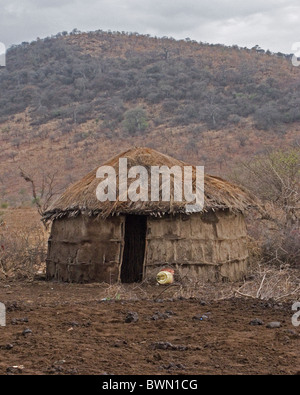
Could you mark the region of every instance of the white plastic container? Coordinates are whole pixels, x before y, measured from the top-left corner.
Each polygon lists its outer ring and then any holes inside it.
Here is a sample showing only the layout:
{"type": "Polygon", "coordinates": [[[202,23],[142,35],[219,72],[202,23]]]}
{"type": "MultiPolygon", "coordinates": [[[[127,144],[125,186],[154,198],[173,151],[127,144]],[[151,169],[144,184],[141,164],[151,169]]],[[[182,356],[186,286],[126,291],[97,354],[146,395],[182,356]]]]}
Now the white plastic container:
{"type": "Polygon", "coordinates": [[[168,285],[173,283],[174,281],[174,271],[170,269],[165,269],[161,271],[160,271],[157,276],[157,282],[161,285],[168,285]]]}

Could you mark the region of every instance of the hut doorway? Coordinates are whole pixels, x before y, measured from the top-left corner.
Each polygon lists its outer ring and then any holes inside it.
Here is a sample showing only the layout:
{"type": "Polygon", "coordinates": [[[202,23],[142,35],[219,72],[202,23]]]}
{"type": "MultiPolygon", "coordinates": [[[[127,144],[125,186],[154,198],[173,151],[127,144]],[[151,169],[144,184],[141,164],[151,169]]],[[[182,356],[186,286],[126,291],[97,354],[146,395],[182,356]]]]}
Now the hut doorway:
{"type": "Polygon", "coordinates": [[[121,268],[121,283],[127,283],[140,282],[143,278],[143,269],[145,253],[146,242],[147,220],[147,216],[133,215],[126,216],[124,241],[125,241],[122,265],[121,268]]]}

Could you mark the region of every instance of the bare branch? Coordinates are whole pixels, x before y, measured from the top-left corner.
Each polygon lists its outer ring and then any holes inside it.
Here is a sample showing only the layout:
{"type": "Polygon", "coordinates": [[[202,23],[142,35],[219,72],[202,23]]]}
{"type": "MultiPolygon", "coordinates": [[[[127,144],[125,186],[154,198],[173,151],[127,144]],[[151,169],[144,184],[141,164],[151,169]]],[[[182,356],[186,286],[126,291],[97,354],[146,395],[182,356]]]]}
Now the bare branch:
{"type": "MultiPolygon", "coordinates": [[[[57,175],[57,171],[53,173],[47,173],[44,171],[41,172],[40,180],[40,184],[30,175],[21,168],[19,166],[20,175],[25,181],[31,185],[31,190],[34,203],[40,216],[43,216],[44,212],[48,209],[54,197],[60,193],[61,189],[56,182],[57,175]]],[[[47,228],[46,224],[43,225],[47,228]]]]}

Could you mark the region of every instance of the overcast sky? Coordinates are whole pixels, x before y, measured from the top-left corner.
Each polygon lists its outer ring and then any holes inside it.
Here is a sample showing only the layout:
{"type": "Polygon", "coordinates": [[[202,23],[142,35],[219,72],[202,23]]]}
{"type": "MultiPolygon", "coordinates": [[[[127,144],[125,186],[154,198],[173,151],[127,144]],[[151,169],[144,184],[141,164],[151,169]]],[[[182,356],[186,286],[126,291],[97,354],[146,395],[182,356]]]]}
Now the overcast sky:
{"type": "Polygon", "coordinates": [[[291,54],[292,43],[300,42],[300,0],[163,0],[0,0],[0,39],[6,46],[49,36],[65,30],[69,32],[75,28],[84,31],[90,31],[99,29],[106,30],[128,31],[159,36],[169,36],[177,39],[189,37],[194,40],[211,43],[219,43],[252,47],[257,44],[264,48],[275,52],[279,51],[291,54]]]}

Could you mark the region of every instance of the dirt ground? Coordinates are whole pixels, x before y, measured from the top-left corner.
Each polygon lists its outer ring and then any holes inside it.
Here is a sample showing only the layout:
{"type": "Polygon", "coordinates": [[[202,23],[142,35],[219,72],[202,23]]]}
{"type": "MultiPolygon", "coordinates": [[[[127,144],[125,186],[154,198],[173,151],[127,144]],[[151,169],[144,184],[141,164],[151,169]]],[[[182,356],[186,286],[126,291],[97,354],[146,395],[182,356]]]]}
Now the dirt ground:
{"type": "Polygon", "coordinates": [[[172,298],[172,290],[162,293],[160,286],[123,286],[119,289],[100,284],[82,285],[51,283],[39,280],[31,282],[0,281],[0,301],[7,306],[7,327],[0,327],[0,374],[23,374],[46,375],[50,374],[79,375],[85,374],[96,375],[144,374],[155,375],[245,374],[300,374],[300,328],[292,325],[292,303],[279,303],[240,298],[216,301],[194,299],[172,298]],[[281,327],[276,329],[266,328],[270,321],[281,321],[281,327]],[[263,325],[251,325],[250,321],[257,318],[263,321],[263,325]]]}

